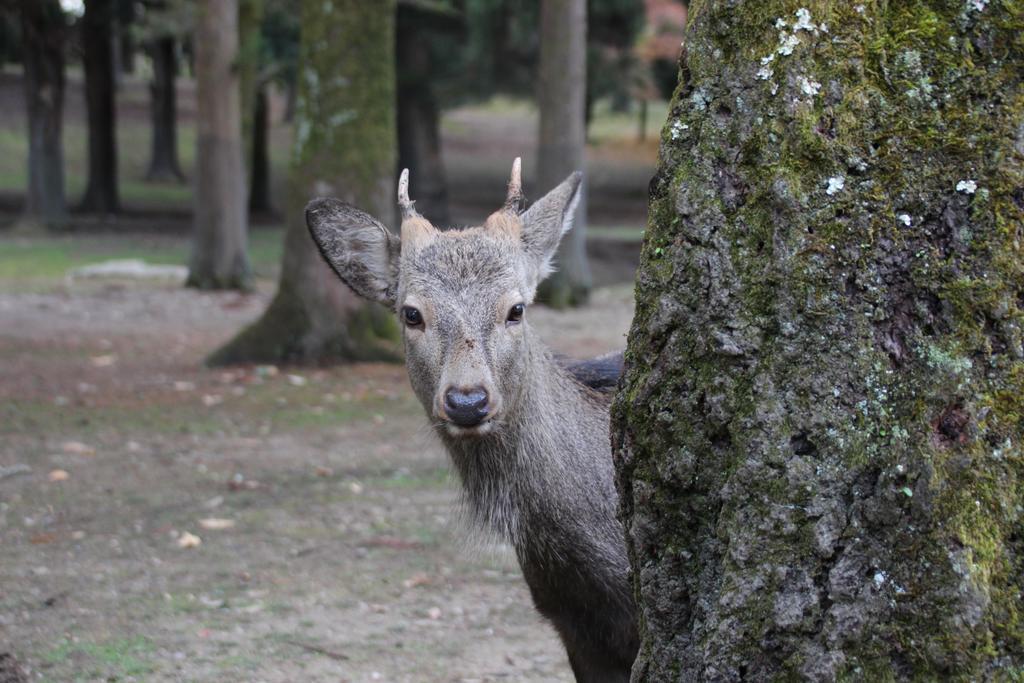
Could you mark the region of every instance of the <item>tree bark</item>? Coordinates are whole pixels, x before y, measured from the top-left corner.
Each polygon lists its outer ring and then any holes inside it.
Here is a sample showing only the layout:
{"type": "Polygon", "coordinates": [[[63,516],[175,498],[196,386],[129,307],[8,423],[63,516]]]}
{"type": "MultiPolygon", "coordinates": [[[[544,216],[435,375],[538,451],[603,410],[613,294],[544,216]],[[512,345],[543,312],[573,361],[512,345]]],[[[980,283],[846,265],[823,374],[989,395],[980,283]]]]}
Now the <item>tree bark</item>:
{"type": "Polygon", "coordinates": [[[151,160],[146,176],[146,180],[163,182],[173,180],[181,182],[185,179],[179,163],[177,149],[177,125],[176,90],[177,61],[174,36],[163,36],[153,40],[149,49],[153,66],[153,78],[150,85],[152,133],[151,160]]]}
{"type": "Polygon", "coordinates": [[[116,118],[113,41],[114,11],[113,0],[87,0],[81,26],[88,126],[88,182],[80,207],[84,211],[109,214],[120,211],[118,188],[117,153],[115,132],[116,118]]]}
{"type": "Polygon", "coordinates": [[[814,2],[813,17],[780,0],[708,0],[692,3],[680,83],[663,136],[659,169],[654,180],[623,385],[614,405],[612,429],[622,509],[641,617],[642,643],[633,681],[880,680],[1016,680],[1024,665],[1024,347],[1024,111],[1022,17],[1006,3],[938,0],[898,3],[814,2]]]}
{"type": "Polygon", "coordinates": [[[265,84],[261,84],[255,94],[251,141],[252,145],[250,156],[251,178],[249,197],[249,213],[273,213],[274,209],[271,193],[271,170],[269,150],[269,135],[270,117],[268,96],[265,84]]]}
{"type": "Polygon", "coordinates": [[[249,199],[247,205],[251,204],[253,172],[253,148],[256,134],[254,130],[258,92],[261,87],[260,79],[261,55],[261,33],[264,10],[264,0],[239,0],[239,32],[240,44],[238,62],[238,67],[240,78],[242,117],[242,132],[244,161],[246,172],[246,185],[249,199]]]}
{"type": "Polygon", "coordinates": [[[21,4],[21,20],[25,93],[28,129],[28,183],[25,207],[25,218],[30,222],[39,222],[50,227],[62,227],[68,218],[64,186],[62,127],[64,89],[64,53],[65,29],[62,11],[57,0],[24,0],[21,4]]]}
{"type": "Polygon", "coordinates": [[[242,153],[241,117],[239,75],[236,66],[239,51],[238,0],[209,0],[199,5],[195,38],[195,51],[197,94],[197,144],[196,149],[194,232],[188,286],[204,289],[248,288],[250,282],[250,271],[247,253],[247,219],[245,177],[242,153]]]}
{"type": "Polygon", "coordinates": [[[417,7],[403,4],[398,7],[396,38],[396,52],[398,85],[397,112],[399,168],[408,168],[410,172],[410,196],[415,197],[417,210],[437,227],[445,227],[451,224],[448,201],[447,184],[441,153],[440,134],[440,115],[431,83],[431,61],[429,37],[425,35],[423,11],[417,7]]]}
{"type": "MultiPolygon", "coordinates": [[[[541,4],[540,36],[541,40],[538,97],[540,118],[538,142],[538,185],[542,193],[555,186],[571,173],[585,168],[586,32],[586,0],[543,0],[541,4]]],[[[539,287],[538,299],[558,308],[583,304],[588,300],[592,280],[586,255],[586,210],[587,190],[585,182],[572,230],[562,240],[557,255],[557,271],[539,287]]]]}
{"type": "Polygon", "coordinates": [[[303,0],[295,123],[296,138],[290,173],[285,247],[278,291],[263,317],[210,357],[209,362],[215,365],[248,362],[322,362],[399,358],[398,329],[394,314],[378,305],[363,303],[338,280],[317,251],[305,225],[303,208],[312,196],[335,196],[359,206],[387,222],[394,214],[395,114],[394,1],[367,3],[356,0],[303,0]]]}

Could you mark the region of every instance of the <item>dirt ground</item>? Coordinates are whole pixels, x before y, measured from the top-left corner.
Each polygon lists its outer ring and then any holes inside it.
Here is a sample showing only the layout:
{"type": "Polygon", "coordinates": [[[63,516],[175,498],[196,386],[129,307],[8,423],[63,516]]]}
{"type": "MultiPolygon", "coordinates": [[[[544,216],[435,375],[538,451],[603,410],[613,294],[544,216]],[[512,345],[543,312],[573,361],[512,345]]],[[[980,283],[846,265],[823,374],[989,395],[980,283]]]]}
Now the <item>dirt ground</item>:
{"type": "MultiPolygon", "coordinates": [[[[318,369],[258,367],[227,371],[202,369],[202,357],[264,309],[272,286],[251,295],[197,293],[170,286],[82,281],[43,292],[0,295],[0,653],[12,654],[34,681],[567,681],[572,678],[555,632],[534,613],[514,559],[502,544],[471,537],[459,522],[458,487],[400,366],[372,365],[318,369]]],[[[598,290],[590,307],[561,315],[535,306],[530,321],[557,350],[580,357],[622,347],[631,312],[631,288],[623,285],[598,290]]]]}

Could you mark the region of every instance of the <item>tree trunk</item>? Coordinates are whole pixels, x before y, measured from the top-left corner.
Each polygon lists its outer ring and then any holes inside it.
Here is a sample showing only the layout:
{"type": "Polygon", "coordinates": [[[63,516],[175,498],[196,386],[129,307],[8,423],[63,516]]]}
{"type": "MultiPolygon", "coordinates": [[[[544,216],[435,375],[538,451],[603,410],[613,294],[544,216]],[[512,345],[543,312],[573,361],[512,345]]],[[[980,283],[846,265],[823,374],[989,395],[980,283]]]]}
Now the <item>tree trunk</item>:
{"type": "Polygon", "coordinates": [[[252,150],[251,146],[254,141],[254,123],[257,92],[260,87],[260,72],[261,32],[264,9],[263,0],[239,0],[239,47],[238,68],[240,79],[242,122],[243,157],[246,171],[246,187],[248,192],[251,187],[252,177],[252,150]]]}
{"type": "Polygon", "coordinates": [[[81,27],[88,125],[88,183],[80,208],[84,211],[109,214],[118,212],[120,208],[118,190],[116,138],[115,139],[116,119],[113,45],[113,0],[86,0],[81,27]]]}
{"type": "Polygon", "coordinates": [[[337,279],[318,253],[305,225],[303,208],[312,196],[337,196],[384,219],[394,215],[395,116],[394,3],[351,0],[302,0],[298,95],[295,116],[296,139],[290,174],[285,248],[278,292],[263,317],[208,359],[212,365],[246,362],[325,362],[343,360],[398,359],[398,329],[394,314],[377,305],[363,303],[337,279]]]}
{"type": "Polygon", "coordinates": [[[176,87],[175,82],[177,71],[177,58],[175,50],[175,39],[171,36],[164,36],[153,40],[149,50],[153,66],[153,79],[150,85],[152,130],[151,159],[146,179],[152,181],[184,181],[184,175],[180,167],[177,151],[176,87]]]}
{"type": "Polygon", "coordinates": [[[245,179],[242,150],[239,74],[236,68],[239,48],[238,19],[238,0],[209,0],[200,6],[196,23],[195,50],[197,93],[197,144],[196,148],[194,234],[188,285],[204,289],[248,288],[250,279],[250,271],[247,254],[247,220],[245,179]]]}
{"type": "Polygon", "coordinates": [[[419,8],[400,4],[398,11],[396,43],[397,74],[398,82],[397,112],[399,168],[408,168],[410,172],[410,196],[416,197],[416,209],[436,226],[445,227],[451,224],[449,209],[446,177],[442,161],[440,138],[440,115],[431,83],[430,43],[422,28],[423,17],[419,8]]]}
{"type": "Polygon", "coordinates": [[[813,3],[814,15],[780,0],[708,0],[692,3],[681,80],[663,136],[659,169],[654,181],[623,386],[613,409],[613,436],[624,520],[641,615],[642,645],[633,681],[890,680],[1017,680],[1024,665],[1024,347],[1024,113],[1024,24],[1008,3],[949,0],[857,4],[838,1],[813,3]]]}
{"type": "Polygon", "coordinates": [[[64,60],[63,47],[65,36],[63,13],[57,0],[23,0],[21,7],[24,76],[28,129],[28,185],[26,194],[25,217],[30,222],[38,221],[50,227],[62,227],[68,219],[64,188],[62,134],[63,99],[64,95],[64,60]]]}
{"type": "MultiPolygon", "coordinates": [[[[543,0],[541,4],[541,46],[538,97],[540,118],[538,147],[538,189],[542,193],[555,186],[573,171],[585,169],[586,0],[543,0]]],[[[558,308],[583,304],[589,297],[592,281],[586,254],[586,211],[587,189],[584,185],[582,198],[578,206],[573,228],[562,241],[558,251],[556,272],[543,283],[538,292],[538,299],[558,308]]]]}
{"type": "Polygon", "coordinates": [[[118,29],[117,33],[119,53],[117,59],[120,74],[130,75],[135,73],[136,63],[136,42],[132,32],[132,26],[137,18],[135,0],[117,0],[118,29]]]}
{"type": "Polygon", "coordinates": [[[274,210],[271,194],[271,186],[269,146],[269,131],[270,121],[268,96],[265,83],[256,90],[252,128],[252,146],[250,154],[251,180],[249,195],[249,212],[254,213],[272,214],[274,210]]]}

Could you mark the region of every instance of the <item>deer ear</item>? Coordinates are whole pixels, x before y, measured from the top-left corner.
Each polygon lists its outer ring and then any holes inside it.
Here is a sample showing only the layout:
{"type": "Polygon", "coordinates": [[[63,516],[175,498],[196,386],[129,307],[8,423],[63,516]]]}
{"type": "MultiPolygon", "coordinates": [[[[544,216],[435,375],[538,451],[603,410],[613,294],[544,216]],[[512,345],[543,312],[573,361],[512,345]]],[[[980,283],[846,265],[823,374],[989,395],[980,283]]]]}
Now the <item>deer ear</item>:
{"type": "Polygon", "coordinates": [[[577,171],[526,210],[520,217],[521,225],[521,238],[524,250],[532,257],[536,266],[538,283],[553,270],[552,260],[562,237],[572,226],[577,207],[582,193],[582,173],[577,171]]]}
{"type": "Polygon", "coordinates": [[[323,257],[343,282],[362,297],[381,303],[393,308],[396,302],[399,266],[400,240],[391,234],[381,223],[365,212],[337,199],[323,198],[310,201],[305,210],[306,222],[311,234],[323,257]]]}

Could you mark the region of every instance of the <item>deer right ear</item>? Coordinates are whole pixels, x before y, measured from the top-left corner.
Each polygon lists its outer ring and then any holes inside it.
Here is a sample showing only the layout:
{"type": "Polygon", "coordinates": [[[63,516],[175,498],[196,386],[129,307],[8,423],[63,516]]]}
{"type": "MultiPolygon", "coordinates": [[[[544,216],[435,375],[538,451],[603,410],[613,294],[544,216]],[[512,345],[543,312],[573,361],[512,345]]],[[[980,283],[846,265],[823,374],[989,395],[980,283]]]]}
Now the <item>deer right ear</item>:
{"type": "Polygon", "coordinates": [[[533,259],[537,269],[537,283],[541,281],[553,270],[552,261],[562,236],[571,229],[577,206],[580,201],[582,174],[576,171],[559,185],[531,206],[520,215],[521,226],[521,237],[524,249],[533,259]]]}
{"type": "Polygon", "coordinates": [[[362,297],[394,308],[396,302],[399,266],[400,240],[389,232],[381,223],[365,212],[337,199],[322,198],[311,201],[305,209],[306,222],[311,234],[323,257],[343,282],[362,297]]]}

